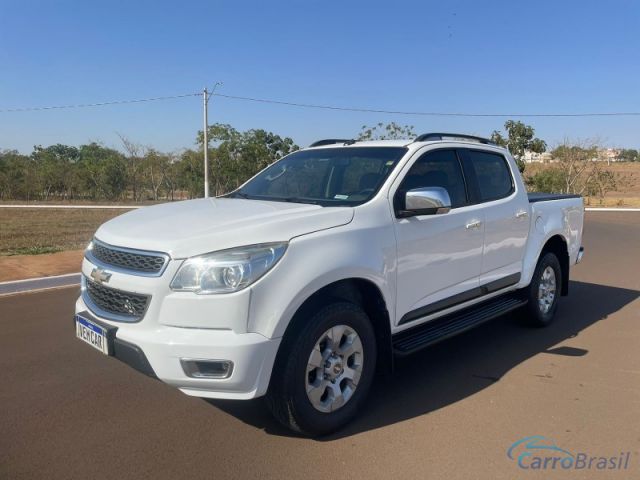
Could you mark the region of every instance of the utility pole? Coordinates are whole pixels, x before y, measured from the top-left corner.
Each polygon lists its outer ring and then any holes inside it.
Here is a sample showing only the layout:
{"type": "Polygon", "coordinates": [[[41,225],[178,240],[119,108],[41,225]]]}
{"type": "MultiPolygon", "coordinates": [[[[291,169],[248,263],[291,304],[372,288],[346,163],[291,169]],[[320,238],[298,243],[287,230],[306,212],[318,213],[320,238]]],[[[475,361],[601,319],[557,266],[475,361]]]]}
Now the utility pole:
{"type": "Polygon", "coordinates": [[[208,103],[210,98],[214,93],[217,87],[223,84],[220,82],[216,82],[210,94],[205,86],[203,90],[203,115],[204,125],[203,132],[204,136],[203,138],[204,160],[204,198],[209,198],[209,174],[208,151],[208,103]]]}
{"type": "Polygon", "coordinates": [[[208,91],[206,86],[203,91],[203,98],[204,120],[204,127],[203,131],[204,135],[203,141],[204,155],[204,198],[209,198],[209,178],[208,155],[208,91]]]}

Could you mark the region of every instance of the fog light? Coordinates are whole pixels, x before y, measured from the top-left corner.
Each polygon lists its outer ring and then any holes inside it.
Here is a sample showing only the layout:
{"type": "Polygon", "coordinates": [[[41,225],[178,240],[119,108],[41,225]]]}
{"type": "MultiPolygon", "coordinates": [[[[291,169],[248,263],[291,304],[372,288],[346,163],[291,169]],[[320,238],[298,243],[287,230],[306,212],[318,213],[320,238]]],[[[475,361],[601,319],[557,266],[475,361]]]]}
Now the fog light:
{"type": "Polygon", "coordinates": [[[225,360],[183,359],[180,360],[184,373],[188,376],[193,378],[212,379],[224,379],[230,377],[233,369],[233,362],[225,360]]]}

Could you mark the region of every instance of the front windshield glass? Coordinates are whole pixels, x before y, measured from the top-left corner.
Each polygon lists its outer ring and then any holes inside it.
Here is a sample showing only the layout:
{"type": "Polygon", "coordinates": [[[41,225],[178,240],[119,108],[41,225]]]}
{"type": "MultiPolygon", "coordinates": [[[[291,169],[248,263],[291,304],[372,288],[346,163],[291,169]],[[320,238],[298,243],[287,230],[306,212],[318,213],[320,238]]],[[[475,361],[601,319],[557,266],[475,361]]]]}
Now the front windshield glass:
{"type": "Polygon", "coordinates": [[[319,204],[324,206],[357,205],[365,202],[372,198],[397,163],[408,150],[403,147],[342,147],[305,150],[291,154],[265,169],[239,189],[228,195],[231,197],[319,204]]]}

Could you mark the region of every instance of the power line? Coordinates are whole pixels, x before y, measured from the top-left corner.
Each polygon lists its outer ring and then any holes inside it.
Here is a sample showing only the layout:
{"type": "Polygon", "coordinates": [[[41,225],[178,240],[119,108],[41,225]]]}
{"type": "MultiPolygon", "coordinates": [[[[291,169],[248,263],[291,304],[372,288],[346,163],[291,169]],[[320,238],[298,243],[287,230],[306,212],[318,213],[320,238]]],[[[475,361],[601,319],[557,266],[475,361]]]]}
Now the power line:
{"type": "MultiPolygon", "coordinates": [[[[539,117],[599,117],[640,116],[640,112],[597,112],[575,113],[480,113],[425,111],[408,111],[353,107],[319,104],[303,103],[270,99],[213,93],[212,96],[233,100],[307,108],[366,113],[376,113],[398,115],[448,117],[508,117],[512,118],[539,117]]],[[[177,95],[153,97],[141,99],[133,99],[81,104],[0,109],[0,113],[7,113],[80,108],[95,107],[124,104],[129,104],[201,96],[201,92],[177,95]]]]}
{"type": "Polygon", "coordinates": [[[307,108],[323,109],[343,111],[404,115],[423,116],[475,117],[583,117],[606,116],[640,116],[640,112],[601,112],[579,113],[543,113],[539,114],[531,113],[472,113],[450,112],[432,112],[410,111],[388,110],[367,108],[345,107],[317,104],[297,103],[293,102],[222,94],[216,92],[215,96],[236,100],[255,102],[307,108]]]}
{"type": "Polygon", "coordinates": [[[4,109],[0,110],[0,113],[19,112],[37,111],[59,109],[67,109],[78,108],[95,107],[111,105],[126,104],[148,102],[182,98],[203,95],[200,93],[191,93],[187,94],[155,97],[140,99],[134,99],[110,101],[105,102],[81,104],[76,104],[52,106],[28,107],[8,109],[4,109]]]}

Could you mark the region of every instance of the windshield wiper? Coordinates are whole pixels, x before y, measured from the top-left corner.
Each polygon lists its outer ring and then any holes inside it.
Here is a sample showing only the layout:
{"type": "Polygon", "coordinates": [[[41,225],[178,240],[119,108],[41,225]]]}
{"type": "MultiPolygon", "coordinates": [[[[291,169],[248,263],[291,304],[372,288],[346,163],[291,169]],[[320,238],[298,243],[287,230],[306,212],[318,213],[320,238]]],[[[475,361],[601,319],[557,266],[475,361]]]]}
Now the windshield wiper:
{"type": "Polygon", "coordinates": [[[275,200],[294,203],[298,203],[311,204],[317,205],[320,203],[316,200],[308,199],[307,198],[293,197],[272,197],[273,200],[275,200]]]}
{"type": "Polygon", "coordinates": [[[305,198],[290,196],[292,197],[278,197],[255,195],[251,195],[241,192],[238,191],[227,194],[226,197],[231,198],[253,199],[257,200],[266,201],[275,201],[295,203],[299,203],[319,205],[321,203],[316,200],[305,198]]]}

